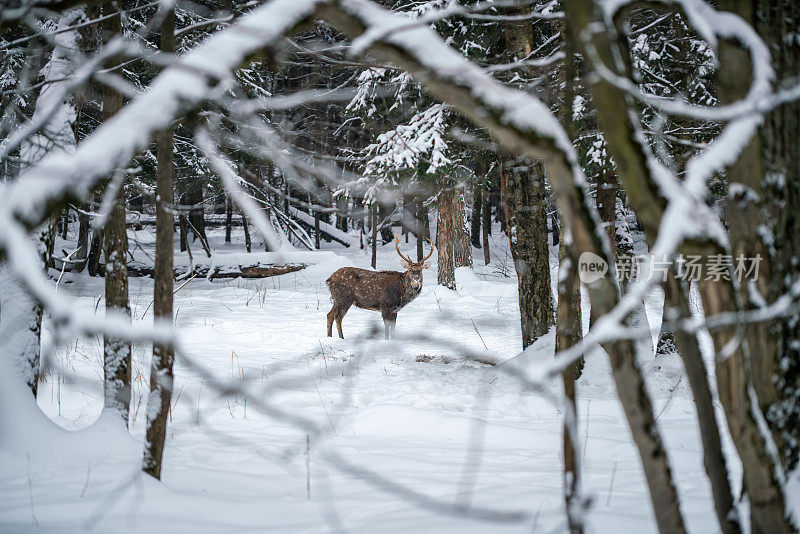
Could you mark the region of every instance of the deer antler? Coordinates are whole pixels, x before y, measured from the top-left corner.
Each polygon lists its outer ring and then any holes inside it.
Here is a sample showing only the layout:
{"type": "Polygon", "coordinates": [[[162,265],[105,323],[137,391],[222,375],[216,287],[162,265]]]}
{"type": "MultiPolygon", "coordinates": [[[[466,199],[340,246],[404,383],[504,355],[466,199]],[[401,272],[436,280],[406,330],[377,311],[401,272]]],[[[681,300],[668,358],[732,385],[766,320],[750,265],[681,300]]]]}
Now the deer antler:
{"type": "Polygon", "coordinates": [[[400,237],[396,237],[395,242],[395,246],[398,253],[402,259],[409,263],[416,263],[406,256],[405,256],[400,252],[399,245],[400,241],[400,237]]]}
{"type": "Polygon", "coordinates": [[[430,246],[430,251],[428,255],[426,256],[419,262],[417,263],[422,263],[429,259],[432,256],[434,249],[432,242],[431,243],[430,239],[426,239],[428,242],[430,246]]]}

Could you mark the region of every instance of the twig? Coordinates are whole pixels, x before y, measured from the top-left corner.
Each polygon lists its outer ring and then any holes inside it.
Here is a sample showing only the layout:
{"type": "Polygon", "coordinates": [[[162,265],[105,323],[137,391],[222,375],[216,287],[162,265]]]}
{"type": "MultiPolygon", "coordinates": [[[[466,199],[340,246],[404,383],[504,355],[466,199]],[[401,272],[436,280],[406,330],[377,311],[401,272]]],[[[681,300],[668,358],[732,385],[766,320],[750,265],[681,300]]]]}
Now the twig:
{"type": "Polygon", "coordinates": [[[306,437],[306,469],[307,471],[306,476],[306,480],[307,500],[310,501],[311,499],[311,468],[310,445],[310,436],[307,432],[306,437]]]}
{"type": "MultiPolygon", "coordinates": [[[[176,289],[173,291],[173,295],[174,295],[195,278],[196,278],[197,274],[195,273],[188,279],[176,289]]],[[[143,319],[149,309],[154,302],[154,299],[150,301],[150,302],[144,311],[141,317],[143,319]]]]}
{"type": "Polygon", "coordinates": [[[484,346],[487,351],[489,350],[476,325],[473,319],[470,319],[473,325],[475,331],[479,337],[482,342],[484,346]]]}
{"type": "Polygon", "coordinates": [[[92,467],[91,460],[88,463],[87,470],[87,474],[84,486],[83,486],[81,494],[81,498],[84,498],[87,489],[89,484],[91,471],[91,465],[92,467]]]}
{"type": "Polygon", "coordinates": [[[615,477],[618,462],[615,462],[612,471],[612,473],[610,481],[609,491],[608,493],[606,506],[610,506],[611,498],[612,496],[615,477]]]}

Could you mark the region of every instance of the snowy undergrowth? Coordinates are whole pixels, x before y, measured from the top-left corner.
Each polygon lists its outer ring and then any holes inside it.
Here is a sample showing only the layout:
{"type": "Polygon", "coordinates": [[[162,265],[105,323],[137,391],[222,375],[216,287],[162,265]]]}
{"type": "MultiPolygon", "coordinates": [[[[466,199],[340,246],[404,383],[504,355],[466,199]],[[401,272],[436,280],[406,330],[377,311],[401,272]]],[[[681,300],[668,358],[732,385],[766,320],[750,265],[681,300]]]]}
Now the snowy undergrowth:
{"type": "MultiPolygon", "coordinates": [[[[563,410],[557,401],[558,381],[551,384],[552,395],[533,393],[507,372],[502,362],[521,351],[516,281],[502,234],[493,233],[493,265],[484,266],[478,250],[474,272],[459,270],[457,292],[436,286],[435,266],[426,272],[422,295],[398,314],[397,340],[383,341],[379,314],[353,308],[344,319],[345,340],[325,337],[325,317],[330,305],[324,281],[338,266],[368,266],[365,251],[337,248],[318,256],[302,271],[263,280],[192,280],[174,296],[184,353],[178,357],[162,484],[139,474],[150,346],[134,346],[132,438],[104,417],[100,424],[102,339],[82,339],[53,347],[48,356],[53,365],[40,387],[39,406],[52,420],[73,433],[69,451],[45,444],[0,452],[0,531],[24,531],[36,526],[54,531],[215,532],[273,528],[288,532],[318,532],[338,528],[350,532],[459,532],[564,530],[560,459],[563,410]],[[380,488],[337,463],[331,454],[385,479],[442,501],[530,513],[525,523],[498,524],[445,514],[380,488]],[[263,413],[264,406],[306,419],[320,431],[315,433],[284,417],[263,413]],[[225,396],[208,384],[195,365],[223,384],[242,390],[225,396]]],[[[604,354],[590,354],[578,388],[581,443],[586,490],[593,499],[588,531],[656,531],[639,461],[617,401],[604,354]]],[[[716,528],[691,402],[676,356],[643,363],[671,458],[689,527],[710,533],[716,528]]],[[[60,290],[75,295],[86,313],[102,313],[102,280],[66,275],[60,290]]],[[[132,278],[130,295],[136,321],[151,321],[152,280],[132,278]]],[[[399,259],[391,245],[379,249],[378,269],[399,269],[399,259]]],[[[526,358],[552,358],[552,332],[526,358]]],[[[146,230],[130,235],[142,256],[153,246],[146,230]]],[[[646,303],[650,323],[661,321],[658,294],[646,303]]],[[[210,238],[220,256],[227,249],[213,231],[210,238]]],[[[45,346],[51,340],[45,323],[45,346]]]]}

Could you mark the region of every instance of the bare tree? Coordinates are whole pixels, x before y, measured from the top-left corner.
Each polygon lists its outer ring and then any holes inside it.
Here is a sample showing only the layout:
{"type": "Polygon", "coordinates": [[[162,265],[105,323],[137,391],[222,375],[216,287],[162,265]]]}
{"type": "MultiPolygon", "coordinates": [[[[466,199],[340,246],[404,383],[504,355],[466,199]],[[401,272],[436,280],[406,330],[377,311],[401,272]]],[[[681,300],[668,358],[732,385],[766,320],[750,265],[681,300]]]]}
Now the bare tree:
{"type": "MultiPolygon", "coordinates": [[[[105,262],[105,301],[107,314],[120,314],[125,317],[130,317],[128,290],[127,257],[128,246],[124,189],[124,175],[119,168],[114,171],[109,190],[113,195],[103,233],[105,262]]],[[[131,396],[131,342],[115,336],[105,335],[104,340],[104,389],[106,408],[117,412],[127,426],[131,396]]],[[[103,119],[107,120],[116,114],[123,104],[123,95],[110,85],[103,85],[103,119]]],[[[122,33],[122,25],[120,13],[116,13],[103,21],[104,39],[107,42],[122,33]]]]}
{"type": "MultiPolygon", "coordinates": [[[[154,320],[171,326],[173,318],[173,248],[174,226],[173,182],[174,174],[173,149],[173,131],[166,129],[156,135],[157,151],[156,225],[156,240],[154,284],[154,320]]],[[[172,346],[165,344],[154,344],[150,376],[150,392],[147,409],[147,423],[143,470],[158,480],[161,476],[167,423],[174,383],[173,368],[174,355],[172,346]]],[[[162,13],[160,50],[166,53],[174,53],[176,48],[175,35],[175,9],[167,9],[162,13]]]]}

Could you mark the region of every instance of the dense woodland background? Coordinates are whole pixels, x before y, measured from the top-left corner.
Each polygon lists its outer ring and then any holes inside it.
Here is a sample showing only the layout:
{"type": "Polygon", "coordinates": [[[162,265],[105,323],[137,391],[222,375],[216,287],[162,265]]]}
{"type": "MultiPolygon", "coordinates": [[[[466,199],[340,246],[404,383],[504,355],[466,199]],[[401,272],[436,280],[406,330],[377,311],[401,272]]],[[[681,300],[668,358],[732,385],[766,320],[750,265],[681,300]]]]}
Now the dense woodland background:
{"type": "MultiPolygon", "coordinates": [[[[169,425],[176,341],[172,336],[173,294],[194,277],[225,280],[282,276],[308,267],[293,250],[365,250],[374,269],[383,245],[415,246],[417,260],[435,247],[435,284],[456,291],[459,268],[478,268],[517,280],[522,354],[550,333],[555,335],[555,356],[506,368],[537,394],[555,376],[561,380],[564,530],[582,533],[594,501],[582,488],[576,387],[586,354],[601,345],[609,359],[617,394],[639,456],[658,531],[684,532],[681,496],[676,487],[641,362],[677,354],[690,389],[718,529],[724,532],[797,532],[799,503],[797,468],[800,451],[800,352],[797,267],[800,242],[800,8],[793,0],[684,0],[643,2],[575,0],[419,1],[318,0],[229,2],[224,0],[128,1],[12,0],[0,8],[0,252],[5,263],[0,274],[3,382],[0,403],[19,405],[24,381],[30,403],[53,364],[40,353],[43,320],[57,343],[88,334],[103,336],[104,407],[128,423],[131,410],[132,342],[153,342],[142,470],[160,479],[169,425]],[[758,278],[738,281],[730,264],[726,277],[685,282],[677,255],[761,257],[758,278]],[[105,321],[72,311],[61,279],[104,278],[105,321]],[[129,277],[153,277],[152,327],[130,326],[129,277]],[[673,262],[665,280],[614,271],[615,260],[643,256],[673,262]],[[611,265],[611,275],[581,289],[578,258],[590,251],[611,265]],[[664,292],[660,326],[650,324],[645,307],[653,291],[664,292]],[[703,363],[701,333],[713,341],[712,374],[703,363]],[[490,244],[500,236],[512,258],[499,257],[490,244]],[[141,230],[156,235],[152,246],[135,241],[141,230]],[[654,351],[636,341],[654,335],[654,351]],[[715,418],[715,402],[724,408],[724,419],[715,418]],[[729,431],[734,449],[723,451],[729,431]],[[550,268],[558,268],[554,292],[550,268]],[[700,317],[689,309],[700,300],[700,317]]],[[[10,407],[0,409],[0,432],[19,432],[10,407]]],[[[443,513],[477,514],[469,505],[443,505],[443,513]]]]}

